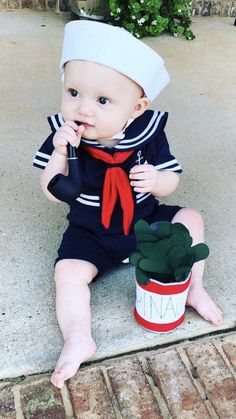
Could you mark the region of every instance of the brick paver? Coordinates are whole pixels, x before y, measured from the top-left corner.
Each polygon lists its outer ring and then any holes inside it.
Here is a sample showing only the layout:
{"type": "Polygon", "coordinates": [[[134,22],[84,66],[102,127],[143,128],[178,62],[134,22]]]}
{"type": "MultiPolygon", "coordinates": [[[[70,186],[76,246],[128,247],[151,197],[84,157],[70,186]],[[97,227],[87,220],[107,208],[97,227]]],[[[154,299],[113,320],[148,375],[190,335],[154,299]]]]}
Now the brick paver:
{"type": "Polygon", "coordinates": [[[162,353],[149,356],[148,360],[153,377],[156,384],[160,390],[164,398],[173,417],[182,418],[191,418],[208,419],[210,416],[198,391],[194,384],[193,379],[180,358],[179,354],[174,349],[162,353]]]}
{"type": "Polygon", "coordinates": [[[214,337],[204,338],[193,341],[154,350],[108,360],[82,368],[67,384],[61,392],[50,384],[49,375],[39,375],[20,380],[10,380],[0,383],[0,419],[119,419],[123,418],[134,419],[190,419],[194,418],[199,419],[217,418],[224,419],[236,419],[236,332],[214,337]]]}
{"type": "Polygon", "coordinates": [[[14,397],[10,383],[6,383],[6,386],[1,389],[0,387],[0,418],[12,419],[16,419],[15,406],[14,397]]]}
{"type": "Polygon", "coordinates": [[[81,369],[80,373],[70,380],[69,385],[69,389],[73,410],[75,413],[75,418],[102,418],[111,419],[115,417],[113,406],[106,383],[104,375],[102,371],[99,367],[88,369],[81,369]]]}
{"type": "Polygon", "coordinates": [[[187,349],[187,354],[197,373],[197,377],[204,388],[207,396],[210,400],[218,416],[222,418],[236,418],[236,381],[221,355],[212,343],[204,343],[204,344],[192,346],[187,349]]]}
{"type": "Polygon", "coordinates": [[[140,361],[136,358],[132,358],[128,359],[125,359],[116,363],[116,365],[107,368],[108,376],[110,380],[113,393],[117,401],[122,417],[129,418],[133,417],[134,418],[157,419],[162,418],[162,416],[155,397],[146,377],[140,361]]]}
{"type": "Polygon", "coordinates": [[[38,382],[31,381],[23,383],[19,388],[20,402],[21,407],[24,418],[29,419],[66,419],[66,415],[60,390],[51,385],[48,379],[45,379],[38,382]]]}

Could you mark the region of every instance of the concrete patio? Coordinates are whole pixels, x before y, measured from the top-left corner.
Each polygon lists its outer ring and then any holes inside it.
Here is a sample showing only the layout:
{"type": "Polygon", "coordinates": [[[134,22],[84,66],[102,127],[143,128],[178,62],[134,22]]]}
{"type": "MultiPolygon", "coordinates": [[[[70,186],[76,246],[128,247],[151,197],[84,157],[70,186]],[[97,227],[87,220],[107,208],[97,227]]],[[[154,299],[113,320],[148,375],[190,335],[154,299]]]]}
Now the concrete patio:
{"type": "MultiPolygon", "coordinates": [[[[219,330],[234,329],[236,324],[235,263],[236,246],[235,231],[236,195],[235,191],[236,165],[235,141],[236,137],[236,65],[235,42],[236,29],[233,25],[234,18],[194,18],[192,28],[197,38],[191,42],[166,35],[145,41],[164,57],[171,76],[171,83],[154,104],[152,108],[170,111],[167,132],[173,152],[184,167],[181,183],[177,192],[164,201],[197,208],[202,211],[206,225],[206,240],[212,253],[207,261],[204,279],[206,289],[224,312],[224,324],[218,329],[200,318],[193,310],[187,309],[185,322],[174,332],[167,334],[155,334],[145,331],[134,321],[133,312],[135,297],[134,268],[128,266],[106,276],[92,285],[93,334],[98,348],[94,360],[173,343],[219,330]]],[[[70,19],[70,15],[65,13],[57,15],[52,12],[15,11],[0,11],[1,78],[1,157],[0,180],[1,186],[0,267],[0,379],[8,378],[52,370],[62,346],[62,340],[55,314],[55,290],[53,278],[53,264],[61,235],[65,228],[67,208],[65,204],[55,205],[47,201],[40,191],[38,171],[31,166],[35,151],[49,133],[46,117],[60,110],[60,92],[61,84],[58,66],[64,24],[70,19]]]]}

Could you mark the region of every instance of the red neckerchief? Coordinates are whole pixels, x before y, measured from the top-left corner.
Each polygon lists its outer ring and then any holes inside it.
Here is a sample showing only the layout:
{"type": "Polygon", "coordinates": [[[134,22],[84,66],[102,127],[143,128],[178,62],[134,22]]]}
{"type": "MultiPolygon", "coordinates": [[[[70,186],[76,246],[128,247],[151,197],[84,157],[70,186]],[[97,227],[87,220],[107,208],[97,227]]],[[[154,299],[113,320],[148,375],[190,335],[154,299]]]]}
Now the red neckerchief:
{"type": "Polygon", "coordinates": [[[120,152],[116,152],[112,155],[108,154],[100,149],[85,146],[83,149],[89,153],[93,157],[111,165],[106,171],[103,188],[102,211],[102,223],[105,228],[109,228],[112,214],[119,194],[119,196],[123,213],[123,229],[126,236],[129,234],[130,226],[133,218],[134,210],[134,206],[131,186],[130,185],[129,179],[125,171],[120,167],[117,166],[129,158],[134,151],[120,152]]]}

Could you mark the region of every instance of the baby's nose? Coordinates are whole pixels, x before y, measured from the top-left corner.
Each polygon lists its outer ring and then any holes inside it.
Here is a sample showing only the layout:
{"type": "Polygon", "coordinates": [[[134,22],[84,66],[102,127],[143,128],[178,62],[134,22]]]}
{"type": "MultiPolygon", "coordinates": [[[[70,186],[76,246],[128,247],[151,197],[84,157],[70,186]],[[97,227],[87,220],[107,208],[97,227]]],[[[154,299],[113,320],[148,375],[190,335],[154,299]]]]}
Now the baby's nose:
{"type": "Polygon", "coordinates": [[[91,105],[89,102],[90,101],[82,100],[79,105],[78,110],[81,115],[88,116],[92,116],[93,114],[92,106],[91,105]]]}

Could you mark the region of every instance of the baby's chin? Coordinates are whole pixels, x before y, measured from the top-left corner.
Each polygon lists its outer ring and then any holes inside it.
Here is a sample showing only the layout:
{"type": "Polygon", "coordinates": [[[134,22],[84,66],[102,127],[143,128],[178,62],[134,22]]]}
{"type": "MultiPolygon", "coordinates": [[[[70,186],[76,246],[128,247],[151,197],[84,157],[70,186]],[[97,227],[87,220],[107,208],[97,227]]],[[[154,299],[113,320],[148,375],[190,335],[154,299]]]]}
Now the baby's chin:
{"type": "Polygon", "coordinates": [[[119,141],[113,138],[96,138],[91,138],[91,137],[86,135],[86,132],[84,132],[82,136],[83,139],[96,142],[106,147],[111,148],[115,146],[119,141]]]}
{"type": "Polygon", "coordinates": [[[99,139],[97,140],[100,144],[105,146],[106,147],[111,148],[118,144],[119,142],[119,140],[112,138],[114,139],[110,138],[112,139],[99,139]]]}

